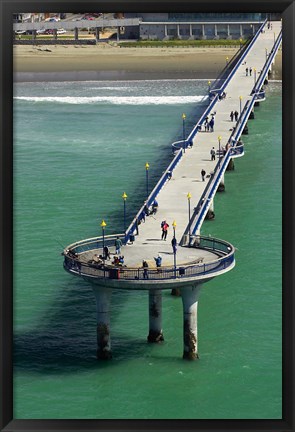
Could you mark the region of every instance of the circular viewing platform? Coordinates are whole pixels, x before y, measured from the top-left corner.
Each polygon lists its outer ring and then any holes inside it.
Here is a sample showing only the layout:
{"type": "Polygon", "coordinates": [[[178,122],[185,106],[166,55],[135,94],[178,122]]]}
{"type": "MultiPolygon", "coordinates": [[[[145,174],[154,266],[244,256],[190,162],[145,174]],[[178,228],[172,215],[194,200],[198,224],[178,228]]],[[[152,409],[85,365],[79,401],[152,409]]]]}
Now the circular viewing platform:
{"type": "Polygon", "coordinates": [[[63,251],[65,271],[84,278],[98,285],[113,288],[135,290],[164,289],[171,289],[175,284],[179,287],[198,282],[203,283],[232,269],[235,265],[234,248],[231,244],[225,241],[210,237],[193,236],[190,246],[178,246],[176,254],[174,254],[170,243],[155,239],[151,239],[143,244],[139,242],[129,243],[121,247],[121,253],[124,257],[124,263],[120,265],[114,265],[115,250],[114,243],[117,235],[100,237],[79,241],[69,246],[63,251]],[[108,259],[102,259],[103,253],[103,246],[108,246],[112,256],[108,259]],[[162,266],[157,268],[154,259],[159,253],[162,258],[162,266]],[[148,267],[141,266],[143,259],[148,263],[148,267]],[[151,259],[146,259],[147,255],[151,259]]]}

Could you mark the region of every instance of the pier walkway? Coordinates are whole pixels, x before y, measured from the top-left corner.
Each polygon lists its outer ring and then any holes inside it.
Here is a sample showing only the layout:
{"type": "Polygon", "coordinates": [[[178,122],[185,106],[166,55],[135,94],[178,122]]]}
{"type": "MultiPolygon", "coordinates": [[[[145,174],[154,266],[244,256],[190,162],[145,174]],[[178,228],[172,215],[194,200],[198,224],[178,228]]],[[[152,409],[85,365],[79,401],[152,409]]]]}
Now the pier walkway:
{"type": "Polygon", "coordinates": [[[203,283],[232,269],[235,265],[234,247],[226,241],[200,237],[201,226],[207,214],[214,216],[213,198],[218,188],[224,187],[224,173],[234,158],[243,156],[243,145],[240,141],[240,137],[247,125],[248,118],[254,117],[254,106],[265,98],[263,87],[281,42],[281,22],[272,22],[270,26],[265,22],[253,39],[237,64],[217,89],[216,84],[210,88],[211,101],[208,108],[187,137],[174,145],[175,157],[149,196],[146,203],[149,208],[156,197],[159,205],[157,213],[143,218],[144,204],[139,211],[125,233],[119,235],[124,244],[120,253],[124,256],[124,267],[118,268],[111,265],[112,260],[103,260],[103,265],[96,266],[89,264],[95,255],[102,254],[103,246],[108,245],[112,254],[115,253],[114,243],[116,236],[103,236],[74,243],[64,250],[64,266],[67,271],[94,283],[94,291],[97,302],[98,336],[98,357],[107,358],[110,354],[109,323],[109,309],[110,293],[112,289],[145,289],[149,291],[150,323],[149,341],[163,340],[161,324],[161,289],[180,287],[183,302],[184,318],[184,358],[197,358],[197,340],[196,317],[199,292],[203,283]],[[211,118],[214,114],[214,131],[205,132],[203,125],[205,117],[211,118]],[[167,240],[161,240],[161,223],[165,219],[169,225],[167,240]],[[161,272],[156,268],[154,259],[159,253],[162,258],[161,272]],[[171,241],[174,235],[178,244],[177,251],[173,251],[171,241]],[[231,111],[238,111],[238,121],[231,120],[230,115],[231,111]],[[148,262],[148,277],[142,266],[143,259],[148,262]],[[215,160],[211,160],[210,150],[214,147],[216,152],[215,160]],[[201,174],[203,169],[207,173],[203,182],[201,174]],[[219,95],[226,92],[226,97],[219,101],[219,95]]]}

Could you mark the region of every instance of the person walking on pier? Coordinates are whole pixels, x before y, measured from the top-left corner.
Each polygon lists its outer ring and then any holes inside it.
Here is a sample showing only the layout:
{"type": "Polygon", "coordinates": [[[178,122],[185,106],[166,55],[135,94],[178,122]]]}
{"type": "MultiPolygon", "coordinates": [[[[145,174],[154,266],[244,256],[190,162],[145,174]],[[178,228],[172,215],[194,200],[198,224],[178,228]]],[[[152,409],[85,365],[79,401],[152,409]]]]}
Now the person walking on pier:
{"type": "Polygon", "coordinates": [[[161,226],[162,230],[162,234],[161,238],[162,240],[166,240],[167,235],[168,231],[169,225],[166,221],[165,219],[163,222],[162,220],[161,226]]]}
{"type": "Polygon", "coordinates": [[[238,119],[238,115],[239,117],[238,111],[235,111],[234,114],[235,120],[237,123],[238,119]]]}
{"type": "Polygon", "coordinates": [[[214,147],[210,150],[211,160],[212,161],[216,160],[215,159],[215,155],[216,153],[214,147]]]}
{"type": "Polygon", "coordinates": [[[250,66],[249,74],[250,72],[250,76],[252,76],[252,68],[250,66]]]}
{"type": "Polygon", "coordinates": [[[213,119],[211,119],[209,125],[212,133],[213,131],[214,133],[214,117],[211,118],[213,119]]]}
{"type": "Polygon", "coordinates": [[[118,235],[115,241],[116,255],[120,255],[121,253],[122,242],[119,238],[118,235]]]}
{"type": "Polygon", "coordinates": [[[201,172],[202,180],[203,181],[205,181],[205,178],[206,172],[203,168],[201,172]]]}
{"type": "Polygon", "coordinates": [[[110,259],[111,259],[109,249],[107,246],[104,246],[103,251],[103,255],[105,260],[110,259]]]}
{"type": "Polygon", "coordinates": [[[246,69],[246,76],[248,76],[248,66],[246,69]]]}
{"type": "Polygon", "coordinates": [[[230,117],[231,121],[233,121],[234,116],[234,112],[232,111],[231,110],[230,117]]]}
{"type": "Polygon", "coordinates": [[[144,279],[148,279],[148,264],[146,260],[143,260],[142,264],[143,270],[143,277],[144,279]]]}
{"type": "Polygon", "coordinates": [[[173,250],[173,254],[176,254],[177,248],[177,241],[175,237],[173,237],[171,241],[172,248],[173,250]]]}

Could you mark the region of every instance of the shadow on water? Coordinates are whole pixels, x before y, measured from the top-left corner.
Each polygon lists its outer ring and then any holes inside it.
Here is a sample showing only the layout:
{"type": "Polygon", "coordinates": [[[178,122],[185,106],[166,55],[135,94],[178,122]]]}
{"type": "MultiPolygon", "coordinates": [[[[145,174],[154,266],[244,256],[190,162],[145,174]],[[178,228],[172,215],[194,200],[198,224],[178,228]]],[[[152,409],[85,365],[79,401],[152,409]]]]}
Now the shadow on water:
{"type": "Polygon", "coordinates": [[[63,373],[92,368],[97,369],[108,367],[115,367],[118,363],[131,358],[142,358],[149,355],[149,345],[146,339],[147,335],[143,334],[141,338],[136,338],[129,335],[124,335],[122,329],[117,332],[112,330],[119,318],[123,303],[127,302],[131,293],[127,291],[114,291],[112,295],[111,312],[111,338],[113,357],[113,361],[96,361],[96,319],[95,298],[90,284],[75,278],[70,289],[67,287],[65,295],[55,301],[54,305],[47,311],[46,317],[39,326],[28,331],[16,333],[14,337],[14,364],[15,372],[24,371],[32,373],[63,373]]]}

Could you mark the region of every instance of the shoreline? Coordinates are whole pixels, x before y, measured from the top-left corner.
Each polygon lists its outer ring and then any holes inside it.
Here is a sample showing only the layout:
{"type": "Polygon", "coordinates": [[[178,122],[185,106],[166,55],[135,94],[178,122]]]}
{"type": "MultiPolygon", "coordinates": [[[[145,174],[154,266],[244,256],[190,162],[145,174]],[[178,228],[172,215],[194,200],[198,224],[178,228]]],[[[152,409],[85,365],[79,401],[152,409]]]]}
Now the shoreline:
{"type": "MultiPolygon", "coordinates": [[[[101,81],[185,79],[203,79],[214,80],[225,66],[227,57],[231,60],[238,48],[218,47],[186,48],[122,48],[105,44],[97,46],[44,45],[40,46],[24,45],[13,45],[13,62],[14,78],[15,82],[70,81],[101,81]]],[[[282,54],[280,50],[277,55],[271,79],[276,80],[282,80],[282,54]]]]}

